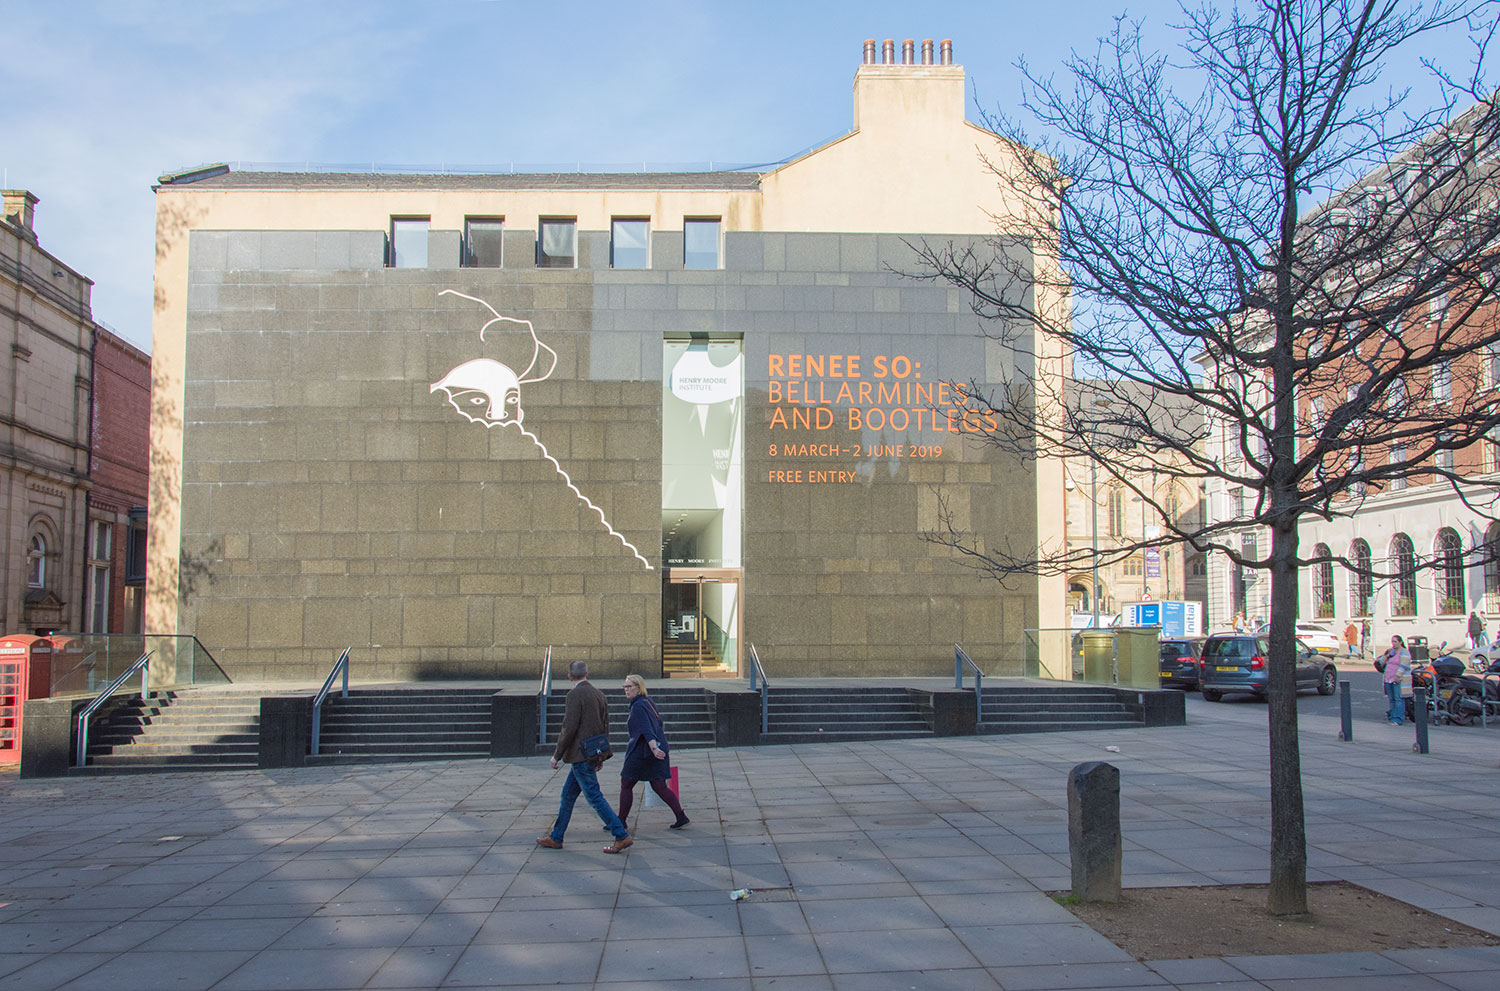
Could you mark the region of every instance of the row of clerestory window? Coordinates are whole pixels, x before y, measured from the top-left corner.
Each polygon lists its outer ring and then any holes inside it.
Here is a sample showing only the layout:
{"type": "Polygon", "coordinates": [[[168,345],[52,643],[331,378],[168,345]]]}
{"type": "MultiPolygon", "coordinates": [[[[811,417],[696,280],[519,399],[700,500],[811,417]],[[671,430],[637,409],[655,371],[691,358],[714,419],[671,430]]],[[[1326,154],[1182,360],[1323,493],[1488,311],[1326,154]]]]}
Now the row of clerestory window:
{"type": "MultiPolygon", "coordinates": [[[[462,268],[503,268],[505,220],[500,217],[467,217],[465,221],[460,257],[462,268]]],[[[576,268],[578,263],[577,218],[568,217],[543,217],[538,222],[534,263],[537,268],[576,268]]],[[[628,217],[611,220],[610,267],[616,269],[645,269],[651,267],[650,218],[628,217]]],[[[387,265],[396,268],[427,268],[430,217],[392,217],[387,265]]],[[[721,223],[719,218],[685,218],[682,233],[682,267],[691,270],[711,270],[721,268],[721,223]]]]}

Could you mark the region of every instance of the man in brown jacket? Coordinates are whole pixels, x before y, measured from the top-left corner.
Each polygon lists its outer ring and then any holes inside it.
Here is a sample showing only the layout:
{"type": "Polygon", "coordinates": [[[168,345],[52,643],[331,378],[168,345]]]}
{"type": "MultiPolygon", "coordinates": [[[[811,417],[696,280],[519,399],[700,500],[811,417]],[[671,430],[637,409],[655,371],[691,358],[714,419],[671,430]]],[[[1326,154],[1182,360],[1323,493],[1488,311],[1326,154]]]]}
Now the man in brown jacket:
{"type": "Polygon", "coordinates": [[[597,778],[598,764],[586,761],[580,741],[608,731],[608,705],[603,693],[589,682],[587,663],[580,660],[569,665],[569,678],[573,685],[566,698],[564,720],[551,762],[555,770],[564,762],[570,767],[563,786],[559,811],[550,834],[536,838],[537,845],[549,849],[560,849],[577,799],[581,793],[614,837],[614,843],[603,848],[605,853],[618,854],[634,843],[626,828],[602,794],[597,778]]]}

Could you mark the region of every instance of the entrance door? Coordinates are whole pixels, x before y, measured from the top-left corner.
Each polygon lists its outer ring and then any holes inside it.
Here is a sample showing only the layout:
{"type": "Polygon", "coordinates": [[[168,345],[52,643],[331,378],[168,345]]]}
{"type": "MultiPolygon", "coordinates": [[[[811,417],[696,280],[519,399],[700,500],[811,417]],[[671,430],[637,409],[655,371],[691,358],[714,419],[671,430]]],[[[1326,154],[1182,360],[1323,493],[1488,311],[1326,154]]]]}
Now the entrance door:
{"type": "Polygon", "coordinates": [[[738,674],[742,616],[740,588],[742,577],[741,569],[705,568],[667,570],[663,596],[663,673],[669,677],[730,677],[738,674]]]}

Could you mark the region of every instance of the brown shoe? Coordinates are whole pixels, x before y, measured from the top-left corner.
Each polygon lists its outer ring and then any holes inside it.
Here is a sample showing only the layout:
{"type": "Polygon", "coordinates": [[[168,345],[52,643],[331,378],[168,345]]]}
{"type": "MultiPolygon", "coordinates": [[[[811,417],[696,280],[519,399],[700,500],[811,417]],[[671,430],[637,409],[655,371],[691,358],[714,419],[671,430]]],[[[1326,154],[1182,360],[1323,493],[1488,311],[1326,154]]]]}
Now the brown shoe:
{"type": "Polygon", "coordinates": [[[536,839],[536,844],[540,847],[551,849],[562,849],[563,843],[554,840],[549,836],[541,836],[536,839]]]}
{"type": "Polygon", "coordinates": [[[625,837],[617,840],[610,845],[603,848],[603,852],[610,854],[618,854],[622,852],[633,844],[633,839],[628,835],[625,837]]]}

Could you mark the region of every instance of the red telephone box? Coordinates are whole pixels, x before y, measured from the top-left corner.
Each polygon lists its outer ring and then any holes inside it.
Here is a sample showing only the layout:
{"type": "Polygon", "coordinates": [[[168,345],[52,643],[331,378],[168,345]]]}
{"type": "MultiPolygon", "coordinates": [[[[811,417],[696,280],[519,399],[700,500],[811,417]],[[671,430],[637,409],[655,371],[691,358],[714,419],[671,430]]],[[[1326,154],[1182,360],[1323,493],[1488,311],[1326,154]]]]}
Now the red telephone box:
{"type": "Polygon", "coordinates": [[[48,637],[19,634],[0,637],[0,764],[19,762],[24,700],[45,697],[50,694],[53,645],[48,637]]]}

